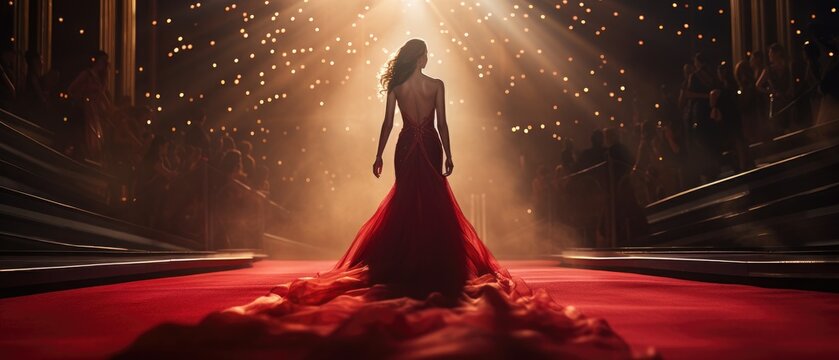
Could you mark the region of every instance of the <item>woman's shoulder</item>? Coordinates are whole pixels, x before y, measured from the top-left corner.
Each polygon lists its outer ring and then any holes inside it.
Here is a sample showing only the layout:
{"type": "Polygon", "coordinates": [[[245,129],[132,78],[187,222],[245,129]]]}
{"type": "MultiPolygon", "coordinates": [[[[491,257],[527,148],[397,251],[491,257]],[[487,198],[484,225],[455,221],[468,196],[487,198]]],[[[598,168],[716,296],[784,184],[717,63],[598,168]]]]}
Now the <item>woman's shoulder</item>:
{"type": "Polygon", "coordinates": [[[442,87],[444,84],[442,80],[440,79],[434,78],[430,76],[423,74],[424,80],[428,81],[434,84],[434,85],[442,87]]]}

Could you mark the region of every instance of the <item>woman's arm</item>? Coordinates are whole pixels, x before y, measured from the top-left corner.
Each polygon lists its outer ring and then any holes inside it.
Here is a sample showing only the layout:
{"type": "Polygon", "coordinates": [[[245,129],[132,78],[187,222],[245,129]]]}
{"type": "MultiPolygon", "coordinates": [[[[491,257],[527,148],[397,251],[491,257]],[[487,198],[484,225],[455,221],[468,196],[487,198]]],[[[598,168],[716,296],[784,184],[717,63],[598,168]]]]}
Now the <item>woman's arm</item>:
{"type": "Polygon", "coordinates": [[[444,175],[447,176],[451,174],[453,170],[453,166],[449,134],[446,118],[445,106],[444,83],[440,80],[438,80],[438,86],[435,103],[437,121],[437,125],[446,157],[446,161],[445,166],[446,170],[444,175]]]}
{"type": "Polygon", "coordinates": [[[679,109],[683,109],[687,104],[687,99],[688,101],[686,94],[688,81],[684,81],[680,88],[677,103],[677,105],[679,109]]]}
{"type": "Polygon", "coordinates": [[[383,166],[382,155],[392,129],[396,103],[395,94],[393,91],[388,91],[386,103],[385,117],[381,128],[380,137],[375,161],[373,165],[373,173],[377,178],[381,175],[383,166]]]}
{"type": "Polygon", "coordinates": [[[755,85],[758,91],[765,93],[768,93],[771,86],[771,82],[769,80],[768,73],[767,69],[764,69],[761,73],[756,81],[755,85]]]}

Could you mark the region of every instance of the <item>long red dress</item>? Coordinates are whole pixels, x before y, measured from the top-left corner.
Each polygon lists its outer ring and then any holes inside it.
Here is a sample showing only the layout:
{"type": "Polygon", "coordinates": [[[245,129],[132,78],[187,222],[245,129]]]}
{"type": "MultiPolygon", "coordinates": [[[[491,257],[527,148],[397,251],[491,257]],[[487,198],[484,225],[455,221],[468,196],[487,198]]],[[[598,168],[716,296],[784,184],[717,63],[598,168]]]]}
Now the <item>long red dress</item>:
{"type": "Polygon", "coordinates": [[[246,305],[211,314],[196,326],[162,325],[146,333],[119,357],[140,358],[155,354],[236,358],[321,359],[476,359],[631,358],[629,348],[603,320],[587,318],[569,307],[559,305],[543,290],[531,291],[526,284],[503,269],[484,245],[461,211],[445,177],[441,173],[443,159],[440,138],[433,125],[433,112],[421,122],[405,121],[396,146],[395,162],[396,182],[372,217],[363,225],[346,253],[331,271],[275,287],[270,293],[246,305]]]}
{"type": "Polygon", "coordinates": [[[443,152],[439,136],[434,126],[434,110],[420,122],[406,120],[396,145],[394,166],[396,177],[394,185],[373,216],[363,225],[349,249],[333,270],[344,271],[367,264],[370,282],[378,284],[387,284],[406,295],[422,297],[436,290],[448,296],[458,294],[467,280],[503,270],[481,241],[461,211],[450,188],[446,177],[442,175],[443,152]]]}

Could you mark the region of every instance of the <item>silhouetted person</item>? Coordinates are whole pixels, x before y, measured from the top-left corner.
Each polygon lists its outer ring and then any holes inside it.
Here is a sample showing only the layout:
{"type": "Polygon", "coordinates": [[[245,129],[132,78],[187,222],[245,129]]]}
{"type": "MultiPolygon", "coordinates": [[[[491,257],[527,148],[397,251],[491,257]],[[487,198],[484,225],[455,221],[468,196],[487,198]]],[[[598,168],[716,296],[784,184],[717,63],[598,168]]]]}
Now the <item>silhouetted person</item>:
{"type": "Polygon", "coordinates": [[[710,117],[710,91],[717,87],[717,75],[708,67],[708,61],[702,53],[697,53],[694,57],[694,65],[696,69],[690,78],[688,90],[686,94],[690,104],[690,125],[689,134],[693,134],[688,138],[689,152],[692,160],[691,164],[695,165],[695,174],[691,179],[694,185],[698,182],[697,175],[703,177],[706,182],[716,179],[719,175],[720,151],[719,131],[718,126],[710,117]]]}
{"type": "Polygon", "coordinates": [[[756,81],[756,86],[758,90],[767,94],[770,96],[770,112],[772,119],[771,123],[775,126],[773,133],[784,133],[790,130],[792,112],[784,109],[792,101],[794,94],[793,80],[789,67],[786,51],[781,45],[776,43],[771,45],[768,52],[770,61],[769,67],[765,68],[756,81]]]}
{"type": "MultiPolygon", "coordinates": [[[[819,105],[818,114],[816,118],[816,124],[820,124],[839,119],[839,63],[832,61],[824,69],[820,71],[821,75],[819,78],[819,87],[822,97],[819,105]]],[[[833,22],[827,23],[815,22],[808,25],[808,31],[816,41],[824,50],[835,53],[839,52],[839,26],[833,22]]]]}
{"type": "Polygon", "coordinates": [[[241,153],[242,157],[243,173],[248,177],[253,176],[254,171],[256,166],[256,161],[252,155],[253,147],[252,143],[248,141],[240,141],[239,144],[238,149],[241,153]]]}
{"type": "Polygon", "coordinates": [[[186,144],[200,150],[202,156],[209,157],[210,153],[210,147],[211,137],[205,126],[206,120],[206,114],[201,108],[192,108],[190,114],[190,118],[191,124],[186,131],[185,140],[186,144]]]}
{"type": "Polygon", "coordinates": [[[682,67],[682,81],[680,85],[680,90],[679,94],[678,105],[680,109],[688,106],[688,100],[685,93],[689,90],[689,83],[690,77],[696,69],[692,63],[685,63],[682,67]]]}
{"type": "Polygon", "coordinates": [[[604,144],[604,133],[599,129],[592,132],[590,138],[591,146],[582,152],[575,167],[567,171],[570,175],[591,168],[587,171],[569,177],[565,184],[565,195],[563,203],[568,204],[574,204],[574,208],[565,217],[577,230],[581,238],[580,246],[587,247],[596,247],[598,243],[598,229],[603,221],[604,216],[607,210],[608,174],[605,166],[593,168],[592,167],[606,161],[607,150],[604,144]]]}
{"type": "Polygon", "coordinates": [[[26,108],[26,113],[31,121],[48,127],[52,127],[52,116],[50,112],[50,105],[47,92],[44,85],[43,70],[44,65],[42,56],[38,53],[32,50],[27,50],[25,57],[27,66],[26,69],[26,81],[23,89],[20,95],[20,100],[26,108]]]}
{"type": "Polygon", "coordinates": [[[802,53],[803,62],[797,64],[795,78],[799,80],[795,84],[795,96],[798,100],[795,106],[795,123],[797,128],[805,128],[813,125],[820,106],[822,96],[819,87],[821,76],[821,69],[820,62],[821,50],[817,44],[810,42],[803,44],[802,53]]]}
{"type": "Polygon", "coordinates": [[[131,154],[135,154],[143,143],[140,138],[141,124],[144,120],[139,118],[150,118],[149,109],[142,107],[136,107],[131,105],[131,100],[129,96],[124,96],[119,99],[117,106],[109,124],[108,131],[109,136],[104,142],[110,158],[132,158],[131,154]],[[124,153],[126,154],[115,155],[115,153],[124,153]]]}
{"type": "Polygon", "coordinates": [[[662,169],[661,174],[662,196],[666,196],[674,194],[684,189],[684,181],[686,169],[685,164],[688,159],[684,145],[683,139],[679,139],[676,132],[670,128],[671,123],[662,124],[662,140],[660,149],[662,158],[662,169]]]}
{"type": "Polygon", "coordinates": [[[692,63],[687,63],[683,65],[682,70],[683,79],[680,85],[677,103],[680,124],[677,126],[673,126],[673,129],[679,131],[677,137],[681,139],[686,143],[690,137],[689,132],[692,128],[690,100],[688,96],[690,81],[691,76],[696,69],[692,63]]]}
{"type": "Polygon", "coordinates": [[[168,154],[170,145],[170,141],[162,136],[153,138],[148,150],[138,168],[138,177],[136,185],[137,210],[145,224],[154,227],[158,226],[161,220],[160,211],[164,205],[170,185],[178,175],[170,163],[168,154]]]}
{"type": "Polygon", "coordinates": [[[200,149],[192,146],[182,146],[183,153],[180,165],[177,170],[178,176],[172,184],[166,204],[163,227],[169,231],[188,237],[196,238],[204,232],[204,221],[205,217],[204,208],[207,203],[207,196],[213,193],[210,189],[204,187],[209,185],[204,168],[206,161],[200,149]]]}
{"type": "Polygon", "coordinates": [[[643,191],[638,200],[643,204],[647,204],[661,197],[662,192],[660,183],[661,163],[663,159],[660,148],[662,147],[658,134],[656,121],[648,120],[641,125],[641,136],[635,158],[635,163],[632,170],[642,178],[643,182],[643,191]]]}
{"type": "Polygon", "coordinates": [[[216,142],[214,147],[217,148],[211,154],[211,163],[215,168],[220,168],[223,156],[229,151],[233,150],[237,150],[236,143],[232,137],[228,135],[221,135],[216,142]]]}
{"type": "Polygon", "coordinates": [[[621,140],[619,130],[615,128],[608,128],[603,130],[604,138],[604,142],[614,174],[614,179],[619,180],[631,170],[635,163],[634,157],[631,151],[621,140]]]}
{"type": "Polygon", "coordinates": [[[712,97],[714,104],[713,116],[713,120],[719,124],[723,139],[723,148],[729,150],[731,167],[736,172],[744,171],[752,168],[747,143],[743,132],[742,119],[738,102],[739,96],[737,92],[739,88],[733,74],[731,67],[726,61],[719,65],[717,70],[720,82],[719,88],[712,91],[712,97]]]}
{"type": "Polygon", "coordinates": [[[69,86],[68,93],[77,111],[76,116],[81,115],[82,119],[71,119],[71,121],[82,122],[83,145],[81,150],[84,157],[96,161],[102,161],[103,133],[104,124],[109,121],[113,110],[113,105],[106,87],[107,72],[109,67],[109,58],[107,53],[100,51],[92,55],[89,67],[82,71],[69,86]]]}
{"type": "Polygon", "coordinates": [[[561,155],[561,164],[564,168],[569,169],[576,167],[577,157],[574,142],[571,138],[566,138],[562,140],[563,145],[563,149],[561,155]]]}
{"type": "Polygon", "coordinates": [[[572,167],[573,171],[579,171],[591,167],[606,160],[606,149],[604,146],[604,136],[602,130],[598,129],[598,130],[593,131],[590,137],[591,147],[583,151],[578,158],[578,161],[575,167],[572,167]]]}
{"type": "Polygon", "coordinates": [[[744,59],[737,63],[734,70],[735,78],[738,89],[737,104],[741,115],[742,131],[747,144],[755,143],[764,138],[760,133],[762,125],[759,121],[758,107],[759,107],[757,90],[755,86],[756,80],[754,76],[754,72],[748,60],[744,59]]]}
{"type": "Polygon", "coordinates": [[[260,165],[255,168],[254,175],[248,179],[249,183],[253,190],[260,192],[266,195],[270,193],[270,185],[269,178],[270,172],[268,166],[260,165]]]}
{"type": "Polygon", "coordinates": [[[242,223],[239,211],[244,204],[244,200],[242,188],[237,182],[242,173],[242,155],[240,151],[233,149],[224,153],[219,164],[220,176],[218,187],[212,200],[213,202],[212,212],[215,226],[214,241],[215,248],[231,248],[239,245],[235,236],[242,223]]]}
{"type": "Polygon", "coordinates": [[[669,124],[674,124],[670,127],[676,128],[682,124],[677,120],[680,118],[680,114],[678,106],[678,95],[673,92],[670,87],[665,84],[661,84],[658,89],[656,102],[658,105],[658,110],[652,113],[649,119],[662,123],[658,125],[669,124]]]}
{"type": "Polygon", "coordinates": [[[133,106],[126,100],[114,118],[114,128],[112,134],[107,140],[108,147],[107,166],[109,172],[114,175],[115,181],[112,185],[112,200],[122,203],[133,196],[132,185],[136,178],[135,167],[142,158],[144,147],[142,136],[142,128],[140,124],[150,117],[150,109],[143,107],[133,106]]]}
{"type": "Polygon", "coordinates": [[[756,133],[761,141],[771,140],[774,127],[769,124],[769,97],[767,93],[758,90],[756,85],[757,80],[766,68],[766,57],[764,52],[760,50],[756,50],[749,56],[749,66],[753,73],[755,96],[755,121],[758,127],[756,133]]]}
{"type": "Polygon", "coordinates": [[[684,124],[682,114],[677,105],[677,100],[665,85],[661,85],[659,97],[660,108],[658,114],[656,125],[660,133],[656,138],[658,145],[660,176],[659,176],[662,192],[662,196],[672,194],[682,189],[683,168],[686,156],[685,136],[684,124]]]}
{"type": "Polygon", "coordinates": [[[605,233],[610,234],[614,230],[614,238],[617,246],[630,245],[632,240],[647,234],[649,230],[645,214],[642,207],[638,204],[629,174],[635,162],[630,150],[620,141],[618,129],[608,127],[604,132],[604,141],[608,151],[610,171],[610,183],[608,194],[612,199],[609,203],[615,208],[605,219],[607,220],[605,233]]]}

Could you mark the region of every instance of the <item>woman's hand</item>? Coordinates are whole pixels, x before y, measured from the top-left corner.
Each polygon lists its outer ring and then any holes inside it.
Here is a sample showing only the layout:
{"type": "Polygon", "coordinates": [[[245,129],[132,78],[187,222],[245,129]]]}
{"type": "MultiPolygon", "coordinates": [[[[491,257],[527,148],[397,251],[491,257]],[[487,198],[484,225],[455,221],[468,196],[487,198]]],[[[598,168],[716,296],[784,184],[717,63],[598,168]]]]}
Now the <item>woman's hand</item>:
{"type": "Polygon", "coordinates": [[[383,161],[381,157],[377,156],[374,162],[373,167],[373,173],[375,177],[379,178],[382,172],[383,165],[383,161]]]}
{"type": "Polygon", "coordinates": [[[442,175],[447,176],[448,176],[452,174],[453,168],[454,166],[452,161],[451,158],[447,158],[446,162],[445,163],[445,173],[442,175]]]}

